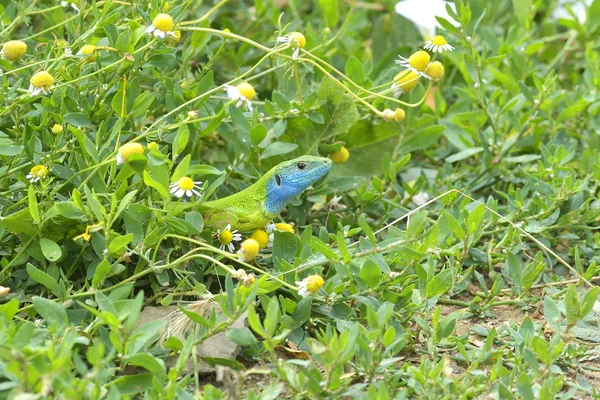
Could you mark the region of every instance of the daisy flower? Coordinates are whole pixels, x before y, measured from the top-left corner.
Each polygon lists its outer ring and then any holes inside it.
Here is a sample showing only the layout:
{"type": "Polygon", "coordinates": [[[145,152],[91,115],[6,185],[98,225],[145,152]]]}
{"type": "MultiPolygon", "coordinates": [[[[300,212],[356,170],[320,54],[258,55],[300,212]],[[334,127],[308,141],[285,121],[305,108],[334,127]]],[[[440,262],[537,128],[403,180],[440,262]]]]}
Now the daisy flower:
{"type": "Polygon", "coordinates": [[[17,60],[23,56],[27,50],[27,46],[25,42],[16,40],[12,40],[7,42],[3,44],[2,49],[0,52],[0,58],[13,62],[17,60]]]}
{"type": "Polygon", "coordinates": [[[40,93],[49,94],[52,88],[55,81],[52,75],[45,71],[39,71],[32,76],[30,82],[29,92],[33,96],[39,95],[40,93]]]}
{"type": "Polygon", "coordinates": [[[447,43],[446,39],[442,35],[438,35],[425,42],[424,49],[432,51],[434,53],[441,53],[444,51],[450,51],[454,50],[454,47],[447,43]]]}
{"type": "Polygon", "coordinates": [[[72,49],[67,47],[67,48],[64,49],[64,56],[65,58],[69,58],[72,57],[73,53],[72,55],[72,49]]]}
{"type": "Polygon", "coordinates": [[[296,284],[299,288],[298,290],[298,294],[303,297],[307,297],[311,295],[316,293],[324,284],[324,279],[319,275],[312,275],[301,281],[297,281],[296,284]]]}
{"type": "Polygon", "coordinates": [[[29,174],[25,177],[32,183],[38,182],[41,179],[46,177],[48,174],[48,170],[46,166],[42,165],[37,165],[33,167],[32,167],[29,174]]]}
{"type": "Polygon", "coordinates": [[[173,25],[173,19],[169,14],[159,13],[154,19],[152,25],[150,25],[146,31],[146,34],[152,34],[156,37],[164,38],[168,36],[175,38],[178,36],[172,31],[173,25]]]}
{"type": "Polygon", "coordinates": [[[182,198],[184,195],[190,198],[194,195],[201,197],[200,191],[202,182],[198,181],[198,182],[193,181],[190,177],[185,176],[178,179],[177,181],[170,184],[170,193],[174,195],[179,198],[182,198]]]}
{"type": "Polygon", "coordinates": [[[63,132],[63,128],[62,125],[58,124],[54,124],[51,129],[51,132],[55,134],[59,134],[63,132]]]}
{"type": "Polygon", "coordinates": [[[396,61],[396,63],[409,70],[419,75],[429,78],[426,74],[425,71],[429,65],[431,59],[430,54],[423,50],[419,50],[411,55],[408,59],[401,56],[399,60],[396,61]]]}
{"type": "MultiPolygon", "coordinates": [[[[248,262],[253,261],[259,253],[260,247],[259,243],[255,239],[249,238],[242,243],[238,253],[240,256],[241,261],[248,262]]],[[[243,284],[248,287],[252,286],[255,280],[254,275],[250,274],[253,277],[245,276],[243,280],[243,284]]]]}
{"type": "Polygon", "coordinates": [[[234,241],[238,242],[242,240],[241,234],[236,230],[231,231],[231,226],[229,223],[223,230],[219,229],[217,231],[217,236],[220,243],[219,249],[223,250],[227,247],[232,254],[234,251],[234,241]]]}
{"type": "Polygon", "coordinates": [[[116,157],[117,165],[121,165],[128,162],[131,155],[135,153],[136,154],[143,154],[144,150],[143,146],[139,143],[135,142],[131,142],[125,144],[119,148],[118,152],[116,157]]]}
{"type": "Polygon", "coordinates": [[[294,52],[292,57],[295,61],[298,57],[300,49],[305,47],[306,43],[306,40],[303,34],[299,32],[292,32],[288,34],[277,38],[277,42],[282,43],[288,44],[292,43],[292,48],[294,52]]]}
{"type": "Polygon", "coordinates": [[[252,111],[253,109],[251,101],[256,95],[256,91],[252,85],[246,82],[243,82],[235,86],[229,85],[225,85],[224,87],[228,97],[232,100],[236,100],[238,101],[236,105],[238,107],[245,103],[249,111],[252,111]]]}

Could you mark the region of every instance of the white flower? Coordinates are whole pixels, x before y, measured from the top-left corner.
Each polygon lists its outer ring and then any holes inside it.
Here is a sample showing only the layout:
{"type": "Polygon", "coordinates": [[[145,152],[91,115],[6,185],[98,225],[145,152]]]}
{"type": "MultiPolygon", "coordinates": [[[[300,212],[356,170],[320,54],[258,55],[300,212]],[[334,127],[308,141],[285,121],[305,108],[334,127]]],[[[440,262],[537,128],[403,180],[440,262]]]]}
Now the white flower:
{"type": "Polygon", "coordinates": [[[35,166],[31,168],[30,173],[25,177],[32,183],[34,183],[39,181],[39,180],[48,176],[48,170],[46,166],[41,164],[39,165],[35,165],[35,166]]]}
{"type": "Polygon", "coordinates": [[[292,57],[295,61],[298,57],[300,49],[305,47],[306,43],[306,40],[303,34],[299,32],[292,32],[288,34],[277,38],[277,42],[287,44],[291,43],[294,52],[292,57]]]}
{"type": "Polygon", "coordinates": [[[301,281],[296,281],[296,285],[298,285],[298,294],[303,297],[307,297],[311,295],[316,293],[324,284],[324,279],[319,275],[312,275],[301,281]]]}
{"type": "Polygon", "coordinates": [[[249,111],[253,111],[251,100],[255,97],[256,93],[254,87],[250,84],[246,82],[242,82],[236,86],[228,85],[223,85],[228,97],[232,100],[238,100],[236,106],[239,107],[245,103],[249,111]]]}
{"type": "Polygon", "coordinates": [[[459,24],[452,19],[446,10],[446,4],[455,12],[455,7],[453,3],[440,0],[406,0],[396,3],[395,8],[396,13],[413,22],[422,34],[424,38],[429,38],[435,35],[436,27],[440,26],[435,17],[438,16],[444,18],[457,27],[459,24]]]}
{"type": "Polygon", "coordinates": [[[440,35],[436,35],[436,36],[425,42],[424,49],[432,51],[434,53],[441,53],[444,51],[453,51],[454,47],[447,43],[446,39],[440,35]]]}
{"type": "Polygon", "coordinates": [[[71,48],[65,48],[64,52],[64,56],[67,58],[72,57],[72,52],[71,48]]]}
{"type": "Polygon", "coordinates": [[[217,231],[217,236],[220,243],[219,249],[223,250],[226,248],[232,253],[234,252],[235,248],[233,243],[234,241],[238,242],[242,240],[242,235],[236,230],[231,231],[231,226],[229,223],[223,230],[219,229],[217,231]]]}
{"type": "Polygon", "coordinates": [[[428,194],[424,192],[420,192],[412,196],[412,201],[415,205],[420,206],[421,206],[426,203],[430,200],[430,198],[428,194]]]}
{"type": "Polygon", "coordinates": [[[70,7],[75,10],[75,11],[79,13],[80,11],[76,4],[74,3],[70,3],[66,1],[61,1],[61,6],[64,7],[70,7]]]}
{"type": "Polygon", "coordinates": [[[172,17],[167,14],[161,13],[154,18],[152,25],[150,25],[146,31],[146,34],[152,34],[156,37],[163,38],[163,40],[166,36],[170,36],[177,39],[177,35],[172,31],[173,25],[173,21],[172,17]]]}
{"type": "Polygon", "coordinates": [[[192,195],[201,196],[200,189],[201,191],[201,182],[195,182],[190,177],[185,176],[178,179],[177,181],[170,184],[170,193],[174,195],[179,198],[182,198],[184,195],[188,197],[192,197],[192,195]]]}

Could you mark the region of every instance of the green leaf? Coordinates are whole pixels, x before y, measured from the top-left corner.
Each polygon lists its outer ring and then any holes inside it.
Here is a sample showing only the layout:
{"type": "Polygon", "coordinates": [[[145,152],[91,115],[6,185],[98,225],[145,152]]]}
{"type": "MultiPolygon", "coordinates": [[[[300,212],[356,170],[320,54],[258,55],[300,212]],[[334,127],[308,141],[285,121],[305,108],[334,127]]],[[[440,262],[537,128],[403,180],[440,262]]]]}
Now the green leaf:
{"type": "Polygon", "coordinates": [[[251,129],[249,135],[252,145],[257,146],[264,140],[267,134],[267,130],[263,124],[258,124],[251,129]]]}
{"type": "Polygon", "coordinates": [[[452,287],[453,283],[452,276],[452,272],[450,269],[446,269],[435,275],[433,279],[429,281],[427,285],[426,292],[427,297],[430,298],[440,295],[444,293],[452,287]]]}
{"type": "Polygon", "coordinates": [[[328,26],[331,28],[333,28],[338,24],[340,16],[339,9],[339,0],[319,0],[319,4],[323,10],[324,16],[328,26]]]}
{"type": "Polygon", "coordinates": [[[237,344],[244,346],[257,347],[257,341],[255,337],[249,329],[244,327],[245,328],[235,328],[229,329],[226,333],[227,337],[232,341],[237,344]]]}
{"type": "Polygon", "coordinates": [[[51,240],[46,238],[40,238],[40,246],[43,254],[45,258],[49,261],[54,262],[58,260],[62,255],[61,249],[58,244],[51,240]]]}
{"type": "Polygon", "coordinates": [[[593,308],[596,301],[599,301],[598,297],[600,292],[600,287],[594,287],[589,290],[584,296],[579,314],[580,318],[585,318],[593,308]]]}
{"type": "Polygon", "coordinates": [[[229,112],[232,119],[233,123],[241,129],[244,133],[248,134],[251,130],[251,126],[247,118],[243,114],[238,107],[233,104],[229,105],[229,112]]]}
{"type": "Polygon", "coordinates": [[[312,296],[304,298],[298,303],[291,316],[292,318],[292,323],[290,329],[294,330],[300,327],[306,323],[310,317],[312,301],[312,296]]]}
{"type": "Polygon", "coordinates": [[[133,240],[134,235],[135,234],[131,233],[126,235],[120,236],[118,236],[111,240],[110,245],[109,243],[108,249],[109,253],[114,254],[120,254],[125,246],[132,240],[133,240]]]}
{"type": "Polygon", "coordinates": [[[523,286],[522,279],[522,266],[519,259],[511,252],[508,252],[507,260],[509,276],[512,282],[512,287],[515,293],[520,294],[522,293],[523,286]]]}
{"type": "Polygon", "coordinates": [[[575,324],[579,318],[580,307],[580,303],[575,285],[571,285],[567,290],[564,301],[565,303],[565,311],[568,325],[571,326],[575,324]]]}
{"type": "Polygon", "coordinates": [[[60,330],[68,326],[68,317],[65,309],[60,304],[42,297],[34,296],[32,299],[35,311],[46,321],[47,326],[52,327],[56,326],[60,330]]]}
{"type": "Polygon", "coordinates": [[[278,258],[283,259],[287,261],[291,261],[295,257],[297,248],[296,238],[295,235],[290,232],[283,232],[275,231],[274,234],[273,247],[272,254],[274,258],[278,258]]]}
{"type": "Polygon", "coordinates": [[[297,149],[299,145],[294,143],[280,142],[274,142],[269,145],[263,152],[260,158],[263,159],[279,155],[287,154],[297,149]]]}
{"type": "Polygon", "coordinates": [[[95,125],[89,120],[87,116],[81,113],[69,113],[64,115],[64,121],[69,124],[78,127],[96,128],[95,127],[95,125]]]}
{"type": "Polygon", "coordinates": [[[105,278],[111,270],[111,264],[104,258],[96,267],[92,282],[93,287],[97,288],[101,287],[104,282],[105,278]]]}
{"type": "Polygon", "coordinates": [[[352,56],[348,58],[345,66],[346,74],[348,77],[358,84],[362,84],[365,79],[365,72],[362,64],[356,57],[352,56]]]}
{"type": "Polygon", "coordinates": [[[561,314],[557,304],[553,298],[547,295],[544,298],[544,315],[546,320],[555,333],[561,331],[560,327],[561,323],[561,314]]]}
{"type": "Polygon", "coordinates": [[[153,179],[147,171],[143,171],[143,176],[144,184],[157,190],[163,198],[163,199],[167,200],[171,197],[167,188],[157,181],[153,179]]]}
{"type": "Polygon", "coordinates": [[[400,149],[403,155],[404,154],[427,148],[434,145],[438,143],[446,127],[439,125],[434,125],[423,129],[403,142],[400,149]]]}
{"type": "Polygon", "coordinates": [[[36,197],[34,185],[30,185],[28,189],[28,195],[29,209],[31,216],[33,219],[37,224],[41,224],[41,220],[37,199],[36,197]]]}
{"type": "Polygon", "coordinates": [[[139,353],[126,359],[128,364],[144,368],[153,373],[162,376],[166,376],[166,369],[164,361],[149,354],[139,353]]]}
{"type": "Polygon", "coordinates": [[[64,289],[53,277],[46,273],[38,269],[30,263],[27,263],[26,270],[29,276],[35,281],[41,284],[47,288],[55,295],[60,299],[64,300],[66,293],[64,289]]]}
{"type": "Polygon", "coordinates": [[[378,284],[381,281],[382,273],[381,269],[378,267],[376,263],[369,259],[363,265],[360,271],[359,276],[365,283],[369,289],[374,289],[378,284]]]}

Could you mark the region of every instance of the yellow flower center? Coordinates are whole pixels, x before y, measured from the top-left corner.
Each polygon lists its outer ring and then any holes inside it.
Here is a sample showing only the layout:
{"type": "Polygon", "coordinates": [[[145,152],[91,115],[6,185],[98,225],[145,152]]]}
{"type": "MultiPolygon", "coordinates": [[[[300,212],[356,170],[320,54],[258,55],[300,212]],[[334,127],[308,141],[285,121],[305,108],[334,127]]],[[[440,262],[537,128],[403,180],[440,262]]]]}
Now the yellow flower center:
{"type": "Polygon", "coordinates": [[[132,143],[128,143],[124,145],[119,149],[119,153],[120,155],[123,159],[123,161],[128,162],[129,159],[132,154],[143,154],[144,150],[142,145],[139,143],[134,142],[132,143]]]}
{"type": "Polygon", "coordinates": [[[89,55],[95,52],[96,46],[94,45],[85,45],[80,49],[80,53],[84,55],[89,55]]]}
{"type": "Polygon", "coordinates": [[[9,41],[5,43],[2,48],[3,55],[7,60],[11,61],[15,61],[19,59],[27,50],[27,45],[23,41],[9,41]]]}
{"type": "Polygon", "coordinates": [[[285,223],[276,223],[275,226],[276,229],[280,231],[284,231],[289,232],[293,234],[295,233],[293,228],[292,225],[285,223]]]}
{"type": "Polygon", "coordinates": [[[258,242],[261,249],[267,247],[269,241],[269,237],[267,233],[263,230],[257,229],[259,230],[255,230],[251,235],[251,238],[258,242]]]}
{"type": "Polygon", "coordinates": [[[402,122],[405,118],[406,114],[404,110],[400,108],[397,108],[395,111],[395,120],[398,122],[402,122]]]}
{"type": "Polygon", "coordinates": [[[418,84],[419,75],[412,71],[408,71],[408,74],[406,71],[402,71],[394,77],[395,82],[397,87],[401,89],[404,94],[412,90],[418,84]]]}
{"type": "Polygon", "coordinates": [[[194,188],[194,183],[192,179],[188,177],[181,177],[177,182],[177,184],[181,189],[186,190],[190,190],[194,188]]]}
{"type": "Polygon", "coordinates": [[[54,124],[51,129],[52,133],[57,134],[59,134],[63,132],[63,128],[62,126],[58,124],[54,124]]]}
{"type": "Polygon", "coordinates": [[[227,245],[231,242],[233,238],[233,234],[228,230],[222,230],[219,236],[219,240],[223,245],[227,245]]]}
{"type": "Polygon", "coordinates": [[[157,143],[155,142],[150,142],[147,146],[148,149],[151,150],[158,150],[159,147],[157,143]]]}
{"type": "Polygon", "coordinates": [[[41,71],[36,73],[31,77],[30,84],[37,88],[48,89],[53,85],[55,80],[54,79],[51,74],[45,71],[41,71]]]}
{"type": "Polygon", "coordinates": [[[441,62],[437,61],[435,61],[426,69],[425,73],[430,77],[432,81],[437,82],[444,76],[444,68],[441,62]]]}
{"type": "Polygon", "coordinates": [[[161,13],[155,17],[155,18],[152,25],[157,29],[163,32],[169,32],[172,30],[173,26],[173,20],[171,16],[167,14],[161,13]]]}
{"type": "Polygon", "coordinates": [[[340,150],[332,152],[331,155],[332,160],[337,164],[342,164],[346,162],[349,158],[350,154],[348,150],[348,149],[343,146],[340,149],[340,150]]]}
{"type": "Polygon", "coordinates": [[[441,35],[437,35],[431,39],[431,41],[434,45],[443,46],[447,44],[447,43],[446,39],[442,36],[441,35]]]}
{"type": "Polygon", "coordinates": [[[306,44],[306,40],[304,35],[302,33],[298,32],[291,32],[290,35],[291,42],[295,44],[300,48],[304,48],[306,44]]]}
{"type": "Polygon", "coordinates": [[[308,291],[314,294],[315,293],[324,285],[324,280],[321,276],[317,275],[312,275],[307,278],[306,279],[306,287],[308,291]]]}
{"type": "Polygon", "coordinates": [[[47,176],[48,174],[48,169],[43,165],[37,165],[33,167],[32,167],[30,171],[31,175],[38,178],[42,178],[47,176]]]}
{"type": "Polygon", "coordinates": [[[255,239],[249,238],[242,243],[240,251],[242,255],[243,260],[247,262],[247,261],[251,261],[255,259],[258,254],[260,249],[260,245],[255,239]]]}
{"type": "Polygon", "coordinates": [[[239,83],[236,87],[239,91],[247,100],[251,100],[255,97],[256,93],[254,87],[250,84],[246,82],[239,83]]]}
{"type": "Polygon", "coordinates": [[[423,50],[419,50],[413,54],[409,57],[408,62],[410,66],[418,71],[422,72],[426,69],[429,64],[430,60],[430,54],[423,50]]]}

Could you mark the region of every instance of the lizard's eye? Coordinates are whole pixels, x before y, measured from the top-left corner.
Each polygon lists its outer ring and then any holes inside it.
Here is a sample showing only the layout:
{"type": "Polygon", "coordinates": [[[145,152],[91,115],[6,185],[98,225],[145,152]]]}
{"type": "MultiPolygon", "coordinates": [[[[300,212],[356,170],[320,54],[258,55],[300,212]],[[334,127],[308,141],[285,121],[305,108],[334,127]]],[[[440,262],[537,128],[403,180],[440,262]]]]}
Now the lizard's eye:
{"type": "Polygon", "coordinates": [[[281,186],[281,179],[280,175],[276,174],[275,177],[276,182],[277,186],[281,186]]]}
{"type": "Polygon", "coordinates": [[[306,163],[302,162],[298,162],[300,163],[297,163],[297,168],[301,170],[304,170],[306,167],[306,163]]]}

